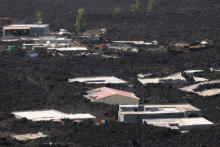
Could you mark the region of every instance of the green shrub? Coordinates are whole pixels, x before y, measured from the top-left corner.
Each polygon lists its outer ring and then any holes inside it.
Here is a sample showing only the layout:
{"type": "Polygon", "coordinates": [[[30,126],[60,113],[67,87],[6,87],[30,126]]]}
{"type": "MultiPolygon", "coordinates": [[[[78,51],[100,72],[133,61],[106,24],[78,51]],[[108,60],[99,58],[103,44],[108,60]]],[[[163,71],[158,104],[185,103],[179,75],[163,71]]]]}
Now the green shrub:
{"type": "Polygon", "coordinates": [[[141,3],[140,0],[136,0],[136,3],[131,5],[131,11],[135,13],[139,11],[140,11],[141,7],[141,3]]]}
{"type": "Polygon", "coordinates": [[[76,21],[75,28],[77,32],[81,32],[84,31],[87,24],[86,23],[86,11],[83,9],[79,9],[78,12],[76,19],[76,21]]]}
{"type": "Polygon", "coordinates": [[[119,9],[118,7],[114,9],[114,14],[117,15],[120,13],[120,7],[119,9]]]}
{"type": "Polygon", "coordinates": [[[42,14],[43,13],[40,12],[36,13],[35,18],[35,19],[37,23],[42,23],[43,21],[42,14]]]}
{"type": "Polygon", "coordinates": [[[149,11],[147,12],[152,12],[157,8],[158,4],[156,0],[149,0],[147,10],[149,11]]]}

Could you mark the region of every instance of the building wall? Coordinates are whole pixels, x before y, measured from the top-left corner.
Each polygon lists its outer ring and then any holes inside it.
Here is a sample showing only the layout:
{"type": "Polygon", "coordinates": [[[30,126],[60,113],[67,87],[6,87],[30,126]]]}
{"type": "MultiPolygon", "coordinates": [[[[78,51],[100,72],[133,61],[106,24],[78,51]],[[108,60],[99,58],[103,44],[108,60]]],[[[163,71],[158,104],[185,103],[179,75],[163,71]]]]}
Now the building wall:
{"type": "Polygon", "coordinates": [[[28,30],[3,30],[3,36],[29,36],[30,35],[30,31],[28,30]]]}
{"type": "Polygon", "coordinates": [[[48,35],[49,31],[49,28],[47,27],[38,27],[40,28],[36,27],[32,27],[30,30],[30,36],[44,36],[48,35]]]}
{"type": "Polygon", "coordinates": [[[139,104],[139,99],[136,99],[123,96],[117,95],[112,95],[114,96],[110,96],[103,99],[94,100],[93,102],[98,102],[114,105],[135,105],[139,104]]]}
{"type": "Polygon", "coordinates": [[[3,35],[6,36],[45,36],[49,34],[49,27],[33,27],[31,28],[29,29],[31,30],[3,30],[3,35]]]}
{"type": "Polygon", "coordinates": [[[198,130],[207,129],[211,129],[213,126],[213,124],[194,124],[196,125],[191,125],[179,126],[179,129],[182,131],[186,131],[194,129],[200,129],[198,130]]]}
{"type": "Polygon", "coordinates": [[[198,111],[189,111],[185,112],[184,117],[201,117],[201,115],[202,115],[200,110],[198,111]]]}
{"type": "Polygon", "coordinates": [[[180,118],[184,117],[184,114],[182,113],[167,113],[151,114],[123,114],[119,112],[118,115],[118,120],[123,122],[130,123],[141,123],[143,119],[156,118],[180,118]]]}

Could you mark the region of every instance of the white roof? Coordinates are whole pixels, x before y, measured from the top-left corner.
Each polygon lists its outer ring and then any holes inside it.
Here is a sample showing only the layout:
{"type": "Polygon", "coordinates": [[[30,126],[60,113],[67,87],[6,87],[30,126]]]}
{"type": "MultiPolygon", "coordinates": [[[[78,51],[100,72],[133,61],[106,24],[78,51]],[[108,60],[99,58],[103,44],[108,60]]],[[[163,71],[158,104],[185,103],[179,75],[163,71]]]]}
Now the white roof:
{"type": "Polygon", "coordinates": [[[129,108],[129,107],[132,108],[138,108],[138,106],[136,105],[119,105],[119,111],[123,112],[121,113],[130,114],[148,114],[165,113],[175,113],[191,111],[199,111],[201,110],[195,107],[190,104],[147,104],[149,105],[144,105],[144,111],[122,111],[124,110],[120,108],[126,108],[124,107],[129,108]]]}
{"type": "Polygon", "coordinates": [[[195,118],[177,118],[161,119],[143,119],[143,122],[146,122],[147,124],[151,124],[155,126],[166,127],[173,129],[172,128],[173,124],[176,124],[177,128],[187,126],[205,125],[213,125],[213,123],[206,119],[202,117],[197,117],[195,118]]]}
{"type": "Polygon", "coordinates": [[[10,136],[20,141],[23,141],[28,139],[29,140],[33,140],[34,139],[47,137],[47,135],[42,134],[44,133],[39,132],[36,134],[29,134],[31,133],[20,135],[16,135],[14,134],[10,136]]]}
{"type": "Polygon", "coordinates": [[[189,74],[192,73],[203,72],[203,70],[185,70],[184,72],[189,74]]]}
{"type": "MultiPolygon", "coordinates": [[[[162,80],[180,80],[185,81],[186,79],[182,76],[181,72],[177,72],[179,73],[172,74],[168,76],[160,78],[159,77],[153,78],[137,78],[139,82],[143,84],[144,85],[145,84],[154,83],[158,83],[162,80]]],[[[136,75],[139,77],[140,77],[140,74],[136,75]]]]}
{"type": "Polygon", "coordinates": [[[48,24],[12,24],[4,26],[5,27],[47,27],[50,25],[48,24]]]}
{"type": "Polygon", "coordinates": [[[192,92],[197,94],[201,96],[211,96],[215,95],[220,94],[220,88],[218,88],[210,89],[199,92],[193,91],[201,85],[206,85],[220,83],[220,80],[212,80],[214,81],[209,81],[201,82],[197,84],[195,84],[181,88],[180,89],[180,90],[188,92],[192,92]]]}
{"type": "Polygon", "coordinates": [[[67,48],[55,48],[56,50],[61,51],[85,51],[89,50],[85,47],[69,47],[67,48]]]}
{"type": "Polygon", "coordinates": [[[14,114],[16,118],[25,118],[29,120],[36,121],[47,121],[54,120],[69,119],[73,120],[90,119],[94,119],[96,118],[92,115],[88,114],[67,114],[56,110],[50,109],[52,110],[47,110],[31,111],[24,111],[16,112],[12,112],[12,114],[14,114]]]}
{"type": "Polygon", "coordinates": [[[68,80],[68,82],[84,82],[88,84],[106,84],[110,83],[115,84],[123,84],[127,83],[127,82],[116,77],[110,76],[104,76],[102,77],[83,77],[71,79],[68,80]]]}

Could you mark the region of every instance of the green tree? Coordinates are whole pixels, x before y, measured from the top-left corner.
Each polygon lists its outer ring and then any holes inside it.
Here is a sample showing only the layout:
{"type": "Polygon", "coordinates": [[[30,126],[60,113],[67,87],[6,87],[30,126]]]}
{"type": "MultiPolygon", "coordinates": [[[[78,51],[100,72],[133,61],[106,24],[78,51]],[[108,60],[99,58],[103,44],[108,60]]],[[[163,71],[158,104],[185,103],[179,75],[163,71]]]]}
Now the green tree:
{"type": "Polygon", "coordinates": [[[79,9],[78,12],[76,19],[76,21],[75,28],[77,32],[81,32],[84,31],[87,24],[86,23],[86,11],[83,9],[79,9]]]}
{"type": "Polygon", "coordinates": [[[139,11],[140,11],[141,7],[141,3],[140,0],[136,0],[136,3],[131,5],[131,11],[135,13],[139,11]]]}
{"type": "Polygon", "coordinates": [[[152,12],[157,8],[158,4],[156,0],[149,0],[148,4],[147,11],[151,13],[152,12]]]}
{"type": "Polygon", "coordinates": [[[118,7],[114,9],[114,14],[117,15],[120,13],[120,7],[119,9],[118,7]]]}
{"type": "Polygon", "coordinates": [[[42,23],[43,21],[42,14],[43,13],[40,12],[36,13],[35,18],[35,19],[37,23],[42,23]]]}

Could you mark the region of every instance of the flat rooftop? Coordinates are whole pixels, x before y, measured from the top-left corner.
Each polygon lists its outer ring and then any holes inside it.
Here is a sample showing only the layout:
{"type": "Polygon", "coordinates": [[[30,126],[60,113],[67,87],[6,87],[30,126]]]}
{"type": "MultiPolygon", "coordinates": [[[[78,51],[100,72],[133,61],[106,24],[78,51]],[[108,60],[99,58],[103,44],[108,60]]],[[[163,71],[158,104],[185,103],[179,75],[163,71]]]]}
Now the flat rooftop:
{"type": "Polygon", "coordinates": [[[164,104],[156,105],[158,104],[153,104],[151,105],[146,105],[144,106],[145,110],[147,108],[174,108],[182,112],[189,111],[199,111],[201,110],[195,107],[190,104],[164,104]]]}
{"type": "Polygon", "coordinates": [[[12,112],[12,114],[14,114],[16,118],[21,119],[21,118],[25,118],[29,120],[36,121],[45,121],[56,120],[67,119],[76,120],[91,119],[95,119],[96,117],[92,115],[88,114],[67,114],[56,110],[50,109],[51,110],[46,110],[30,111],[26,111],[12,112]]]}
{"type": "Polygon", "coordinates": [[[70,79],[69,78],[68,82],[84,82],[88,84],[109,84],[107,83],[116,84],[126,84],[127,82],[116,77],[112,76],[105,76],[101,77],[82,77],[70,79]]]}
{"type": "Polygon", "coordinates": [[[4,27],[47,27],[50,25],[48,24],[12,24],[3,26],[4,27]]]}
{"type": "Polygon", "coordinates": [[[145,85],[145,84],[154,83],[160,83],[160,81],[173,80],[179,80],[186,81],[186,79],[182,76],[181,72],[179,72],[177,73],[171,74],[171,75],[159,78],[160,77],[150,78],[140,78],[140,76],[143,76],[143,74],[139,74],[137,75],[139,78],[136,79],[142,84],[145,85]]]}
{"type": "Polygon", "coordinates": [[[144,119],[141,121],[148,123],[146,124],[151,124],[155,126],[171,128],[172,129],[179,129],[181,127],[193,126],[208,125],[213,125],[213,123],[206,119],[202,117],[198,117],[196,118],[177,118],[161,119],[144,119]]]}
{"type": "Polygon", "coordinates": [[[27,133],[29,134],[18,135],[14,135],[16,134],[11,135],[11,137],[16,139],[20,141],[29,140],[34,140],[35,139],[47,137],[47,135],[42,134],[44,133],[39,132],[35,134],[27,133]]]}
{"type": "MultiPolygon", "coordinates": [[[[199,111],[201,110],[195,107],[190,104],[162,104],[158,105],[156,104],[152,104],[150,105],[144,105],[144,111],[124,111],[123,108],[129,108],[129,107],[134,108],[138,108],[138,106],[136,105],[120,105],[119,108],[120,113],[125,114],[149,114],[166,113],[179,113],[177,112],[181,113],[189,111],[199,111]]],[[[128,110],[130,109],[126,109],[128,110]]]]}
{"type": "Polygon", "coordinates": [[[66,48],[55,48],[55,50],[62,51],[85,51],[89,50],[85,47],[68,47],[66,48]]]}

